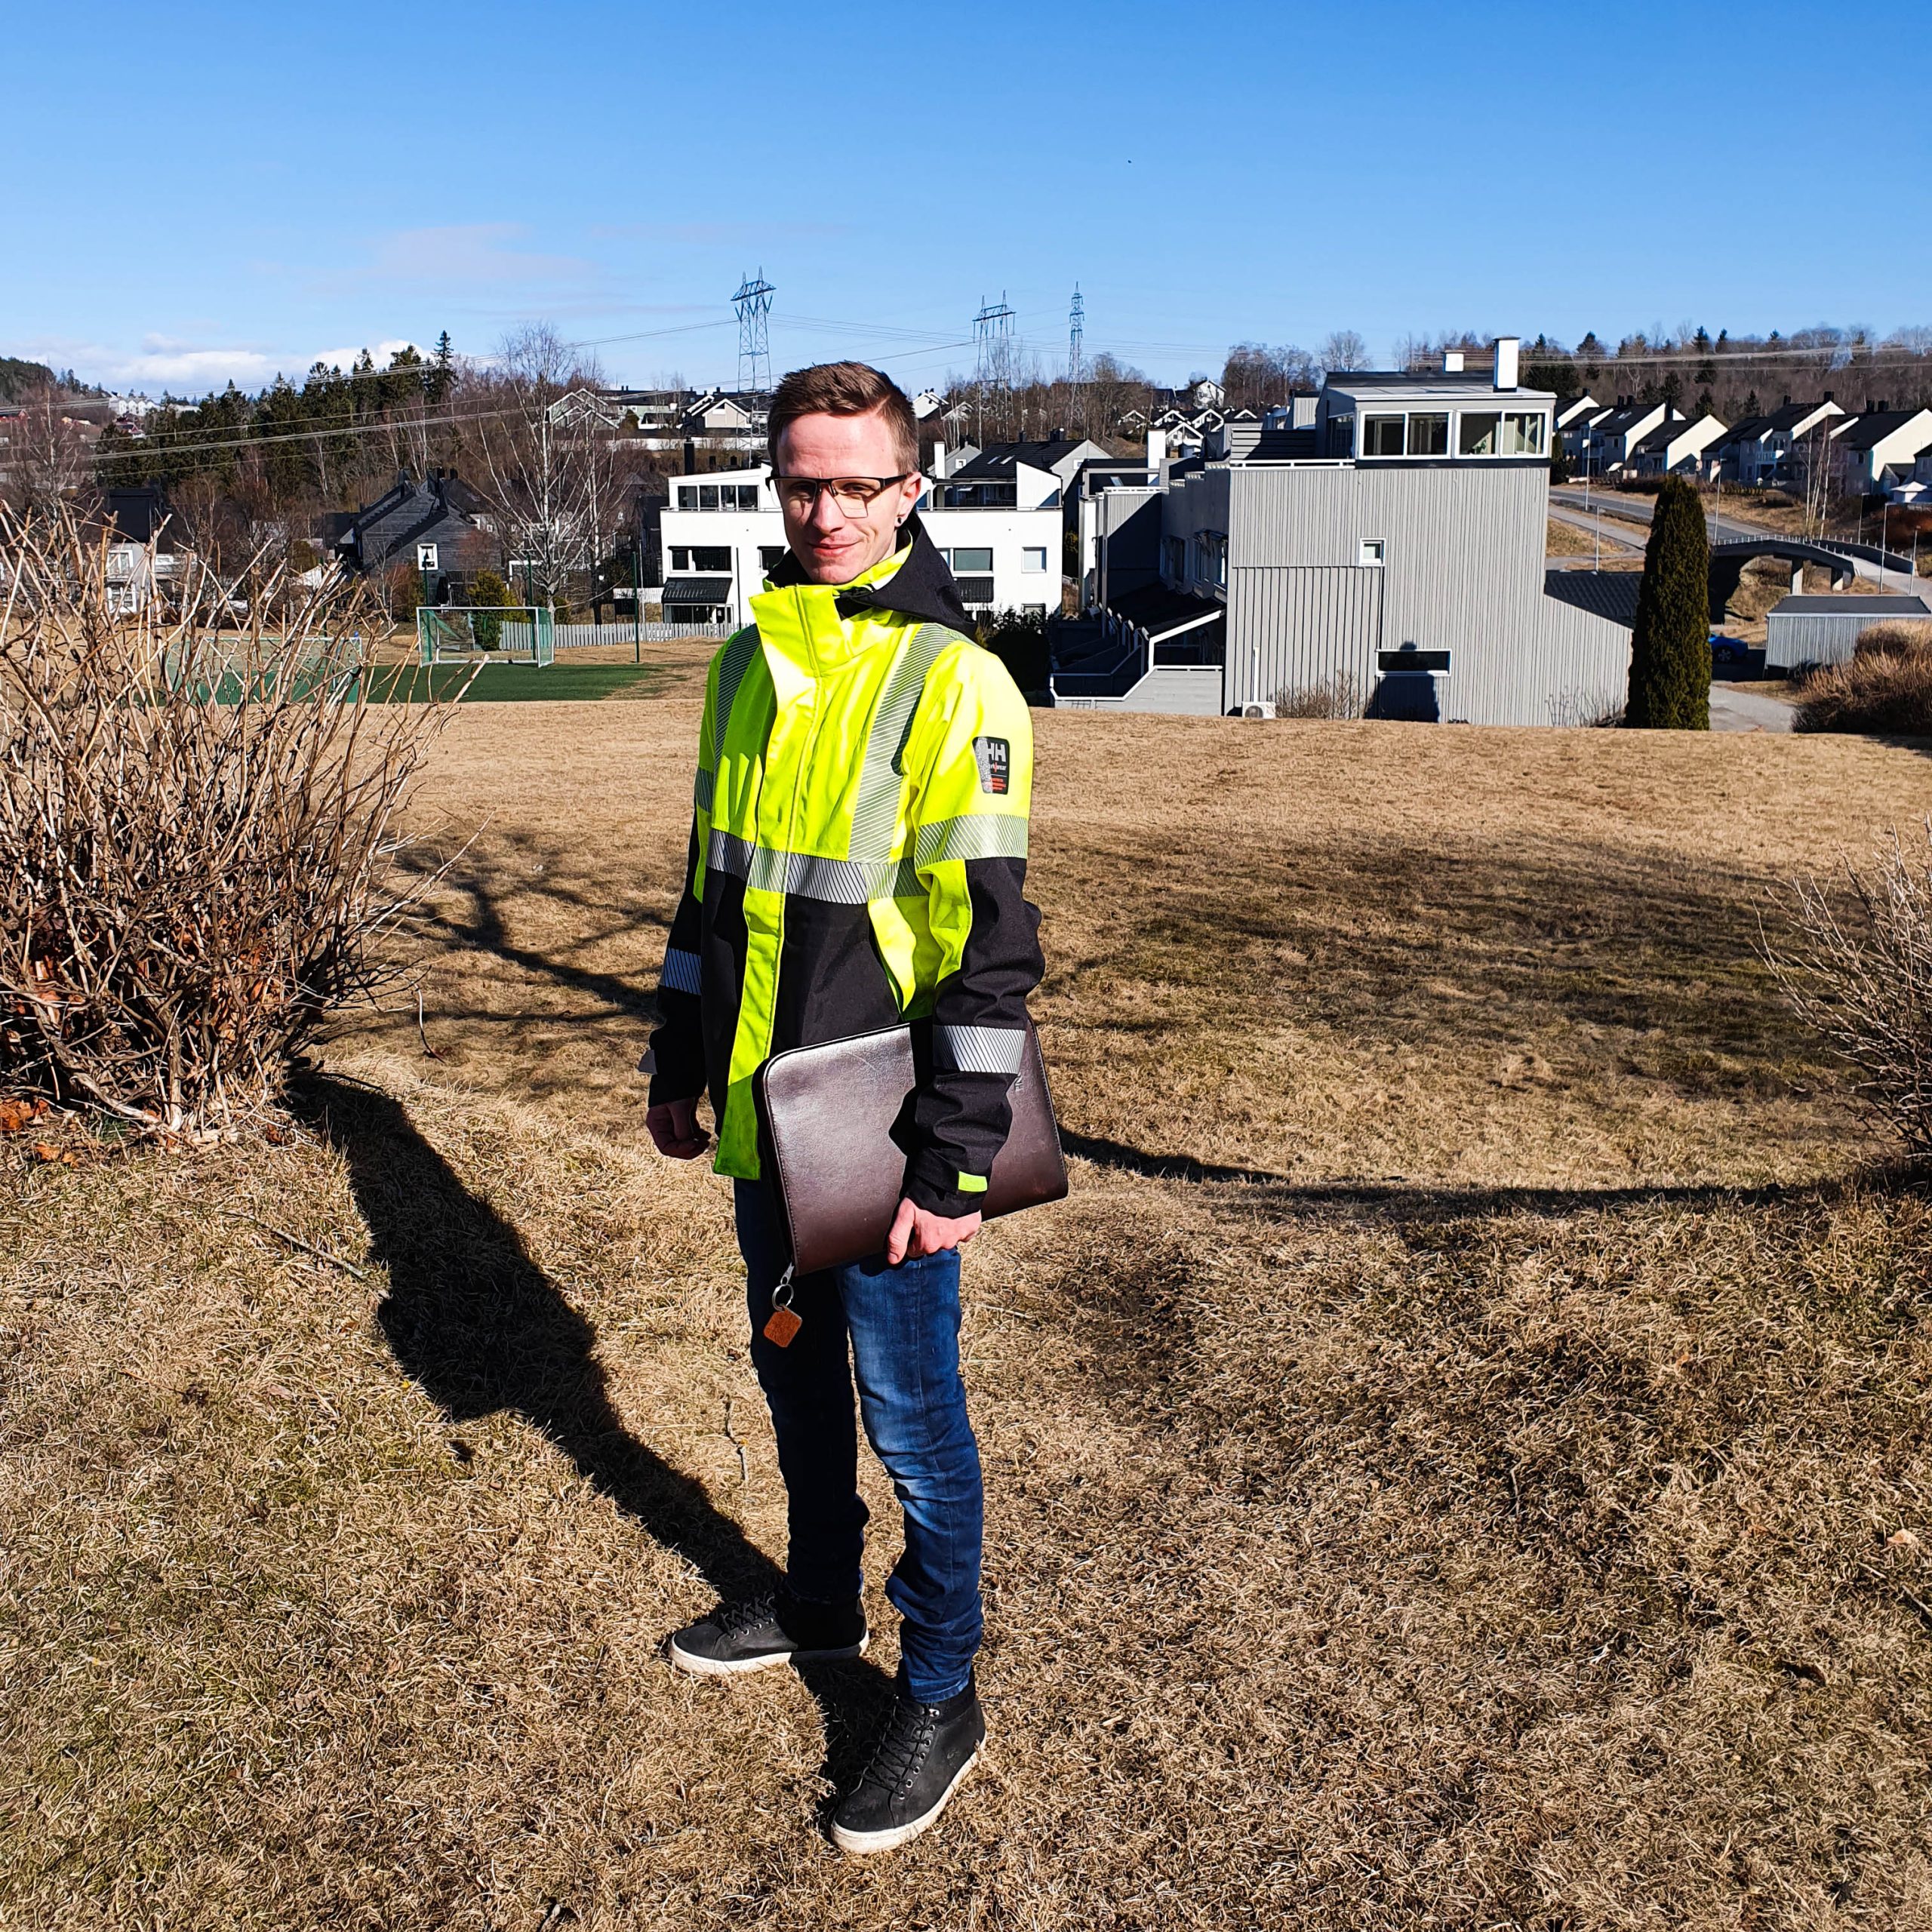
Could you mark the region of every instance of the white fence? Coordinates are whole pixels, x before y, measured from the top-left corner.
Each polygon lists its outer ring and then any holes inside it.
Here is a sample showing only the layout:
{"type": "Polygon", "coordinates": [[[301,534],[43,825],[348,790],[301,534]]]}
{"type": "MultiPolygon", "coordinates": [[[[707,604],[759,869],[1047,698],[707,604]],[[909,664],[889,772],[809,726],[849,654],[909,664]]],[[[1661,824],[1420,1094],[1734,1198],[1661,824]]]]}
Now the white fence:
{"type": "Polygon", "coordinates": [[[595,646],[629,645],[637,640],[650,642],[712,638],[719,635],[714,627],[648,621],[638,624],[628,620],[604,624],[558,624],[554,632],[558,651],[595,646]]]}

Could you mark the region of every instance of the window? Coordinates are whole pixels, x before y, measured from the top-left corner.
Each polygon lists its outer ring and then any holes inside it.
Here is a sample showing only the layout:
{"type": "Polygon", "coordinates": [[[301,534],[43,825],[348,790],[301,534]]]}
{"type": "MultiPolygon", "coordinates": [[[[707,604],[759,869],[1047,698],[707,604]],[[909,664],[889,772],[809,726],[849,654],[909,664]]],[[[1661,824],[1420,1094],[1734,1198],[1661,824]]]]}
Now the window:
{"type": "Polygon", "coordinates": [[[1408,420],[1408,453],[1413,456],[1443,456],[1447,454],[1449,445],[1449,419],[1446,412],[1412,414],[1408,420]]]}
{"type": "Polygon", "coordinates": [[[1022,614],[1032,618],[1044,619],[1047,614],[1047,606],[1043,604],[1027,604],[1022,606],[1022,614]]]}
{"type": "Polygon", "coordinates": [[[956,576],[968,574],[990,574],[993,568],[993,554],[991,548],[976,549],[958,548],[951,552],[951,566],[956,576]]]}
{"type": "Polygon", "coordinates": [[[1225,585],[1226,580],[1227,539],[1225,534],[1205,531],[1197,533],[1195,540],[1195,577],[1217,585],[1225,585]]]}
{"type": "Polygon", "coordinates": [[[1544,452],[1546,419],[1540,412],[1533,414],[1508,413],[1501,416],[1498,453],[1504,455],[1541,456],[1544,452]]]}
{"type": "Polygon", "coordinates": [[[1460,415],[1459,453],[1463,456],[1490,456],[1496,454],[1500,416],[1494,412],[1465,412],[1460,415]]]}
{"type": "Polygon", "coordinates": [[[786,546],[759,546],[758,552],[761,569],[768,577],[779,567],[786,554],[786,546]]]}
{"type": "Polygon", "coordinates": [[[1358,564],[1363,566],[1380,566],[1383,563],[1385,547],[1383,540],[1366,540],[1361,542],[1358,547],[1358,564]]]}
{"type": "Polygon", "coordinates": [[[1164,574],[1170,581],[1179,583],[1185,580],[1186,574],[1185,540],[1179,536],[1170,535],[1163,538],[1164,574]]]}
{"type": "Polygon", "coordinates": [[[671,568],[675,571],[689,571],[692,567],[691,561],[691,553],[689,546],[672,546],[671,552],[671,568]]]}
{"type": "Polygon", "coordinates": [[[1365,457],[1389,456],[1399,457],[1404,453],[1404,417],[1398,415],[1365,415],[1362,420],[1361,454],[1365,457]]]}
{"type": "Polygon", "coordinates": [[[721,486],[721,507],[742,510],[755,510],[758,506],[758,485],[721,486]]]}
{"type": "Polygon", "coordinates": [[[1022,549],[1022,569],[1029,571],[1044,571],[1048,567],[1048,549],[1044,547],[1029,547],[1022,549]]]}
{"type": "Polygon", "coordinates": [[[970,608],[991,607],[994,601],[995,584],[992,575],[959,577],[957,582],[962,602],[970,608]]]}
{"type": "Polygon", "coordinates": [[[678,492],[678,507],[682,509],[695,509],[698,506],[698,490],[696,485],[680,485],[678,492]]]}
{"type": "Polygon", "coordinates": [[[691,552],[694,570],[701,573],[728,573],[732,568],[731,551],[728,546],[695,546],[691,552]]]}
{"type": "Polygon", "coordinates": [[[698,507],[703,511],[715,511],[718,507],[718,486],[715,485],[700,485],[698,507]]]}

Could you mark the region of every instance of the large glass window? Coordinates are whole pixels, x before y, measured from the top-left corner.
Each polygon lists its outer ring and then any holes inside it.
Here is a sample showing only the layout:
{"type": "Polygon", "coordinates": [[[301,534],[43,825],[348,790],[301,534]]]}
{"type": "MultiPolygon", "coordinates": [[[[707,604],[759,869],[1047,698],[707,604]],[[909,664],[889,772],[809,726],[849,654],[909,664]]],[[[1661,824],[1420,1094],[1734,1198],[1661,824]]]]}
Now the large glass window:
{"type": "Polygon", "coordinates": [[[993,554],[991,548],[976,549],[958,548],[952,552],[952,568],[955,575],[990,573],[993,568],[993,554]]]}
{"type": "Polygon", "coordinates": [[[1171,581],[1178,583],[1186,580],[1186,540],[1180,536],[1170,535],[1163,538],[1164,574],[1171,581]]]}
{"type": "Polygon", "coordinates": [[[1463,412],[1459,415],[1458,451],[1463,456],[1491,456],[1496,454],[1500,417],[1497,412],[1463,412]]]}
{"type": "Polygon", "coordinates": [[[698,508],[705,511],[715,511],[718,506],[718,486],[715,485],[705,485],[700,487],[698,508]]]}
{"type": "Polygon", "coordinates": [[[1502,415],[1499,434],[1499,454],[1521,456],[1541,456],[1544,452],[1546,418],[1540,413],[1506,413],[1502,415]]]}
{"type": "Polygon", "coordinates": [[[1023,549],[1022,567],[1023,570],[1031,572],[1043,572],[1047,569],[1048,552],[1044,547],[1029,547],[1023,549]]]}
{"type": "Polygon", "coordinates": [[[1398,457],[1404,454],[1404,417],[1398,414],[1388,415],[1364,415],[1362,420],[1361,454],[1365,457],[1398,457]]]}
{"type": "Polygon", "coordinates": [[[696,485],[680,485],[678,493],[678,507],[683,509],[695,509],[698,504],[698,490],[696,485]]]}
{"type": "Polygon", "coordinates": [[[1227,540],[1226,534],[1204,531],[1195,534],[1195,578],[1217,585],[1225,585],[1226,580],[1227,540]]]}
{"type": "Polygon", "coordinates": [[[692,549],[693,568],[699,573],[728,572],[731,570],[731,552],[728,546],[697,546],[692,549]]]}
{"type": "Polygon", "coordinates": [[[1449,420],[1447,413],[1424,413],[1410,415],[1407,429],[1408,454],[1413,456],[1441,456],[1447,454],[1449,420]]]}

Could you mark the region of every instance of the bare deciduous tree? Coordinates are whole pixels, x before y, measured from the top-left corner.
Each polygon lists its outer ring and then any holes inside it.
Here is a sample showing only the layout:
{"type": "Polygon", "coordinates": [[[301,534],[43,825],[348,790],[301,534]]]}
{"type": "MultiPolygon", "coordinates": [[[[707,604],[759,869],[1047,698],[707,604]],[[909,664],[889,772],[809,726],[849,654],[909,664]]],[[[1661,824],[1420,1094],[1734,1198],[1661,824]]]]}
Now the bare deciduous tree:
{"type": "Polygon", "coordinates": [[[1324,373],[1362,370],[1368,365],[1368,350],[1364,340],[1358,332],[1349,329],[1331,332],[1322,343],[1317,359],[1324,373]]]}
{"type": "Polygon", "coordinates": [[[604,379],[594,360],[586,360],[549,324],[521,328],[504,341],[497,368],[472,372],[463,384],[465,403],[472,411],[476,486],[492,506],[510,563],[521,567],[531,598],[541,604],[568,602],[570,573],[589,571],[610,551],[629,509],[629,479],[637,458],[625,448],[597,392],[604,379]]]}

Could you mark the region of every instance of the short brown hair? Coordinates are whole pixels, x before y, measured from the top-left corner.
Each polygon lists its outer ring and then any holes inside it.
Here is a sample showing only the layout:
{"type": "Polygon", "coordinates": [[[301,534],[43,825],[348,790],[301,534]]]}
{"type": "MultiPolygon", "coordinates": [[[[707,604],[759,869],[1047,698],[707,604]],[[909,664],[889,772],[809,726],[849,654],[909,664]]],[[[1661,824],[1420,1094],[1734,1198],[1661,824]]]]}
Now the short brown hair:
{"type": "Polygon", "coordinates": [[[878,412],[891,435],[902,472],[909,475],[919,469],[918,429],[910,401],[897,384],[881,370],[858,361],[839,361],[814,365],[786,374],[774,395],[768,418],[768,443],[774,466],[777,466],[778,441],[783,430],[802,416],[820,414],[849,417],[878,412]]]}

